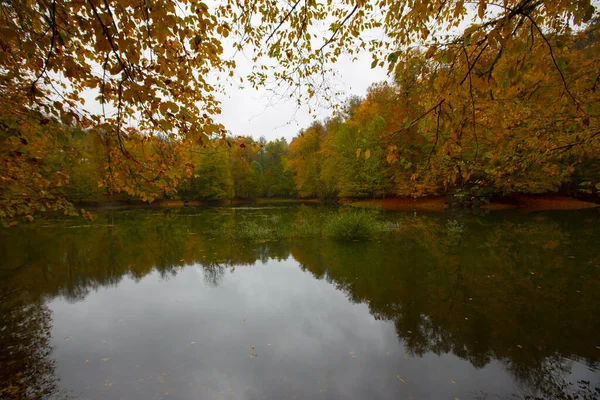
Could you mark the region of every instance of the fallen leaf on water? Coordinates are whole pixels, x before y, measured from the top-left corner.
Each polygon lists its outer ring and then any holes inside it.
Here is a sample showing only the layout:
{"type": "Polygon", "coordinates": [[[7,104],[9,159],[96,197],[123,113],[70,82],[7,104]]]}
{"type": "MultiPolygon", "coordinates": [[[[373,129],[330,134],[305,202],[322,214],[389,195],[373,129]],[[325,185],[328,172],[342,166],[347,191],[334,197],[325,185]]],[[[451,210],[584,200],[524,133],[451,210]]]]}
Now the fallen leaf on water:
{"type": "Polygon", "coordinates": [[[453,384],[455,384],[457,383],[453,380],[451,380],[452,385],[453,384]]]}
{"type": "Polygon", "coordinates": [[[523,346],[519,345],[517,345],[518,348],[523,349],[523,346]]]}
{"type": "Polygon", "coordinates": [[[412,334],[412,331],[408,330],[407,333],[412,334]]]}
{"type": "Polygon", "coordinates": [[[252,353],[251,355],[250,353],[250,357],[253,358],[257,357],[257,354],[252,353]]]}
{"type": "Polygon", "coordinates": [[[101,358],[101,361],[105,361],[109,360],[109,357],[104,357],[106,358],[101,358]]]}
{"type": "Polygon", "coordinates": [[[68,341],[72,338],[70,337],[65,337],[64,340],[66,341],[68,341]]]}
{"type": "Polygon", "coordinates": [[[195,345],[196,343],[197,342],[194,341],[190,342],[192,345],[195,345]]]}
{"type": "Polygon", "coordinates": [[[353,355],[356,353],[354,352],[348,352],[349,355],[353,355]]]}
{"type": "Polygon", "coordinates": [[[405,382],[398,374],[396,377],[400,382],[405,383],[405,382]]]}
{"type": "Polygon", "coordinates": [[[454,400],[461,400],[457,397],[455,397],[454,400]]]}
{"type": "Polygon", "coordinates": [[[596,346],[597,349],[600,349],[600,346],[596,346]]]}
{"type": "Polygon", "coordinates": [[[87,363],[90,361],[88,360],[83,361],[86,363],[87,363]]]}
{"type": "Polygon", "coordinates": [[[250,348],[253,349],[256,347],[254,345],[250,345],[250,348]]]}
{"type": "Polygon", "coordinates": [[[163,376],[161,375],[162,376],[158,376],[156,379],[158,383],[163,384],[164,382],[165,381],[163,376]]]}

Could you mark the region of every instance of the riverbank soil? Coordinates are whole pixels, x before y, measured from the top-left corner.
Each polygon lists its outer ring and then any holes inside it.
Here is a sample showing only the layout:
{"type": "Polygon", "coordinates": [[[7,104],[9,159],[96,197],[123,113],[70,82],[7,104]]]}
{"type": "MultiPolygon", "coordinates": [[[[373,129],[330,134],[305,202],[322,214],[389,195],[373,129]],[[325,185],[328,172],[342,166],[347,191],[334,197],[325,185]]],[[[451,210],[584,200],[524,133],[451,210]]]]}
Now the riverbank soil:
{"type": "MultiPolygon", "coordinates": [[[[588,209],[600,207],[600,204],[576,199],[571,197],[558,195],[510,195],[494,200],[487,204],[483,204],[477,208],[492,210],[522,209],[529,210],[569,210],[588,209]]],[[[447,198],[442,196],[412,199],[414,198],[360,199],[340,199],[339,204],[349,205],[366,208],[379,208],[392,211],[430,211],[437,212],[445,210],[448,206],[449,202],[447,198]]]]}

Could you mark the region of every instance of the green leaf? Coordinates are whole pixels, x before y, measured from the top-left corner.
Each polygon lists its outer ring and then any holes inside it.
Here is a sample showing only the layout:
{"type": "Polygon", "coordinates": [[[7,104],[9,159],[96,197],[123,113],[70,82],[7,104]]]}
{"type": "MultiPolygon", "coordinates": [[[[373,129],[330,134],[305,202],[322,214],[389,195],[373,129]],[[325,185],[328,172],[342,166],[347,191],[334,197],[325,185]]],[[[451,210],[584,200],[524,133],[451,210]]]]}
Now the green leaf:
{"type": "Polygon", "coordinates": [[[471,37],[472,37],[471,33],[470,33],[466,35],[464,39],[464,44],[465,46],[469,46],[471,43],[471,37]]]}

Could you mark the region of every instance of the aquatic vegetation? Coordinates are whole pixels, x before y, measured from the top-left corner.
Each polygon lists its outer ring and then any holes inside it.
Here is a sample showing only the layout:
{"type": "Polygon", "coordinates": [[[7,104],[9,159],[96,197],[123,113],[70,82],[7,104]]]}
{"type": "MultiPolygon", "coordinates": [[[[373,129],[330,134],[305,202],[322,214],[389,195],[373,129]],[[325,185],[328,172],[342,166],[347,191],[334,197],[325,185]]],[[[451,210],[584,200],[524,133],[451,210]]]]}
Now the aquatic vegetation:
{"type": "Polygon", "coordinates": [[[324,236],[331,238],[346,240],[372,240],[386,233],[392,232],[393,224],[381,220],[377,212],[366,210],[355,211],[355,210],[350,211],[342,210],[343,211],[330,216],[325,222],[324,236]]]}
{"type": "Polygon", "coordinates": [[[397,229],[397,224],[382,219],[382,213],[370,210],[343,208],[334,211],[324,212],[315,212],[309,208],[301,210],[301,217],[293,220],[285,220],[276,216],[268,216],[261,220],[253,219],[240,221],[234,225],[223,229],[218,232],[219,235],[236,239],[257,240],[269,240],[299,238],[323,238],[341,240],[374,240],[397,229]]]}

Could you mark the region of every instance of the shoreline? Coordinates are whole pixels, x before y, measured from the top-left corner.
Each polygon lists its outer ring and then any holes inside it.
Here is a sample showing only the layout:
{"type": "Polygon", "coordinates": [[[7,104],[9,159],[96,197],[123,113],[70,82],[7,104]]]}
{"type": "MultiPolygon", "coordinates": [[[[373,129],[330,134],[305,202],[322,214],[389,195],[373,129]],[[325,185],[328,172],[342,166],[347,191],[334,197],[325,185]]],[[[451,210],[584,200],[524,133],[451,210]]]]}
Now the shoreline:
{"type": "Polygon", "coordinates": [[[594,202],[586,201],[563,195],[550,194],[542,195],[513,194],[494,199],[488,203],[483,203],[479,205],[471,205],[471,202],[458,207],[450,207],[450,198],[446,196],[433,196],[414,199],[412,198],[398,197],[382,199],[341,199],[338,203],[357,207],[372,208],[379,208],[390,211],[418,211],[441,212],[446,210],[477,209],[494,211],[511,210],[515,209],[536,211],[559,210],[573,210],[592,209],[600,207],[600,204],[594,202]]]}
{"type": "Polygon", "coordinates": [[[564,195],[549,194],[543,195],[534,195],[516,194],[501,197],[494,199],[488,203],[472,206],[465,204],[461,207],[450,207],[450,198],[446,196],[430,196],[414,199],[410,197],[368,198],[341,198],[337,200],[330,199],[272,198],[244,199],[233,199],[212,201],[202,200],[158,200],[150,204],[132,200],[82,202],[74,203],[79,206],[97,210],[132,208],[162,209],[175,208],[211,206],[220,206],[231,207],[249,205],[253,206],[270,205],[303,204],[333,204],[346,205],[363,208],[375,208],[390,211],[410,211],[441,212],[446,210],[477,209],[493,211],[512,210],[516,209],[537,211],[554,210],[578,210],[600,208],[600,203],[582,200],[564,195]]]}

